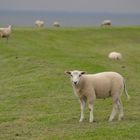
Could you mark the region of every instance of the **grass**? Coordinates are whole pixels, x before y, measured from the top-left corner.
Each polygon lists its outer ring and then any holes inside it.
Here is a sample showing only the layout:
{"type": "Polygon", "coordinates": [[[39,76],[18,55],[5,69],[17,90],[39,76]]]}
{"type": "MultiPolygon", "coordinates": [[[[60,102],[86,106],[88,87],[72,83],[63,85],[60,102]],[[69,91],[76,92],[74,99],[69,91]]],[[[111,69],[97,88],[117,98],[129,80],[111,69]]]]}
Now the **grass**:
{"type": "Polygon", "coordinates": [[[82,140],[133,140],[140,140],[140,101],[139,89],[140,77],[140,29],[139,25],[134,27],[123,27],[101,28],[90,27],[88,28],[46,28],[42,29],[30,28],[14,28],[12,35],[8,43],[4,39],[0,39],[0,140],[82,140]],[[79,104],[73,93],[69,79],[64,73],[64,71],[74,69],[83,70],[89,73],[95,73],[105,71],[114,71],[118,72],[124,76],[126,80],[128,91],[132,99],[128,102],[123,94],[122,98],[125,114],[125,119],[122,121],[117,121],[117,117],[112,123],[108,123],[107,120],[111,112],[111,99],[101,100],[96,100],[94,114],[96,122],[91,125],[88,121],[89,113],[87,108],[86,112],[86,118],[83,123],[79,123],[80,109],[79,104]],[[110,51],[117,51],[121,52],[124,60],[115,62],[108,59],[107,56],[110,51]]]}

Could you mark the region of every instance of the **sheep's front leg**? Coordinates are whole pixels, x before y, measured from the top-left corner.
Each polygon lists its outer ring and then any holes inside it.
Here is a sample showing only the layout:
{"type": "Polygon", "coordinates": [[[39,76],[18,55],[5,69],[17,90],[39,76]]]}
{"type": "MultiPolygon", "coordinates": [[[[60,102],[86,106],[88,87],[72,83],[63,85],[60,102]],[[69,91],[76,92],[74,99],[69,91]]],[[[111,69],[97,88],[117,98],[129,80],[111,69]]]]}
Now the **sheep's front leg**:
{"type": "Polygon", "coordinates": [[[93,91],[92,89],[90,93],[88,93],[88,98],[87,96],[88,101],[88,105],[90,113],[89,121],[91,124],[94,120],[94,116],[93,114],[94,108],[94,103],[96,98],[95,93],[94,89],[93,91]]]}
{"type": "Polygon", "coordinates": [[[89,103],[88,107],[89,105],[90,115],[89,122],[92,123],[94,119],[93,114],[93,104],[89,103]]]}
{"type": "Polygon", "coordinates": [[[86,104],[86,101],[82,99],[80,99],[81,109],[81,114],[79,122],[82,122],[84,118],[84,112],[86,104]]]}

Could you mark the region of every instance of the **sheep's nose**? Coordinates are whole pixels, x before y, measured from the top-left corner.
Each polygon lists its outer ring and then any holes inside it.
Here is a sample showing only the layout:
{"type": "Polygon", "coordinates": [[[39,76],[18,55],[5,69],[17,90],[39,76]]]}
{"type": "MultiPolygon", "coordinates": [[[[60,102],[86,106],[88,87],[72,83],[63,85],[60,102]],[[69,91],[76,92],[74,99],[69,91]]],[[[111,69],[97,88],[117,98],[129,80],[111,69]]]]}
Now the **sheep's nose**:
{"type": "Polygon", "coordinates": [[[77,81],[75,81],[74,83],[76,86],[77,82],[77,81]]]}

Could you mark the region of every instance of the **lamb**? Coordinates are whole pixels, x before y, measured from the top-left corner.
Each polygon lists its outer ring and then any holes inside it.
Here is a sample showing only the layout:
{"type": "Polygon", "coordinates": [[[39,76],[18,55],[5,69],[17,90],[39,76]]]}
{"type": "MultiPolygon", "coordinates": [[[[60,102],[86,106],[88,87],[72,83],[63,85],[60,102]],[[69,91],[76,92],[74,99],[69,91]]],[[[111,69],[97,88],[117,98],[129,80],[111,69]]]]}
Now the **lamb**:
{"type": "Polygon", "coordinates": [[[36,20],[35,23],[36,26],[39,27],[43,27],[44,25],[44,21],[40,20],[36,20]]]}
{"type": "Polygon", "coordinates": [[[129,96],[126,89],[126,85],[124,79],[119,73],[113,72],[105,72],[94,74],[85,74],[85,72],[83,71],[73,70],[75,71],[66,71],[65,73],[70,76],[72,84],[73,89],[75,94],[78,98],[80,102],[81,106],[81,114],[79,122],[82,122],[84,118],[84,113],[86,102],[88,102],[88,105],[90,112],[89,122],[93,122],[94,121],[93,112],[95,99],[98,98],[104,99],[110,97],[112,97],[113,105],[112,112],[110,116],[108,121],[110,122],[114,119],[117,110],[119,111],[119,115],[118,120],[124,119],[122,118],[124,117],[123,106],[121,100],[121,94],[123,90],[124,90],[127,97],[129,100],[129,96]]]}
{"type": "Polygon", "coordinates": [[[10,24],[9,26],[4,28],[0,28],[0,35],[2,38],[6,38],[7,40],[7,42],[10,36],[12,31],[11,30],[12,26],[10,24]]]}
{"type": "Polygon", "coordinates": [[[101,25],[101,27],[104,26],[111,26],[112,24],[111,20],[104,20],[101,25]]]}
{"type": "Polygon", "coordinates": [[[111,52],[110,54],[109,52],[108,58],[114,60],[121,60],[122,58],[122,54],[118,52],[111,52]]]}

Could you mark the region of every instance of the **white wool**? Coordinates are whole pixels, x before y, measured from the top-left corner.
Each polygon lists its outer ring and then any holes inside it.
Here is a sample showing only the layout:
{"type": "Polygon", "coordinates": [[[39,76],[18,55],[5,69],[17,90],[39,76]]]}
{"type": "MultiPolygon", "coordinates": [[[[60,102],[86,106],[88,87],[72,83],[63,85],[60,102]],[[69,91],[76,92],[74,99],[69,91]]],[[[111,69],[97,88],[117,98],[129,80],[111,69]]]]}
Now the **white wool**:
{"type": "Polygon", "coordinates": [[[53,26],[58,27],[60,27],[60,23],[57,21],[56,20],[53,24],[53,26]]]}
{"type": "Polygon", "coordinates": [[[0,28],[0,36],[4,38],[8,38],[6,39],[8,40],[10,36],[12,31],[11,32],[11,28],[12,26],[10,24],[9,26],[4,28],[0,28]]]}
{"type": "Polygon", "coordinates": [[[102,26],[111,26],[112,24],[111,20],[104,20],[101,25],[102,26]]]}
{"type": "Polygon", "coordinates": [[[36,26],[39,27],[43,27],[44,25],[44,21],[40,20],[36,20],[35,23],[36,26]]]}
{"type": "Polygon", "coordinates": [[[108,58],[114,60],[121,60],[122,58],[122,54],[118,52],[111,52],[110,54],[109,52],[108,58]]]}
{"type": "Polygon", "coordinates": [[[112,112],[110,116],[109,121],[111,121],[114,119],[116,112],[116,105],[118,109],[119,107],[119,120],[120,120],[124,117],[123,108],[120,97],[123,90],[124,90],[127,97],[129,98],[129,96],[126,90],[126,86],[124,80],[124,78],[119,74],[115,72],[105,72],[94,74],[85,74],[85,72],[76,70],[73,71],[67,71],[66,74],[68,74],[70,77],[72,84],[73,89],[75,94],[79,99],[81,104],[81,116],[79,121],[82,122],[84,118],[84,114],[85,106],[86,102],[88,102],[88,106],[90,110],[90,116],[89,121],[92,122],[93,122],[94,118],[93,115],[94,103],[96,98],[102,98],[104,99],[112,96],[113,106],[112,112]]]}

